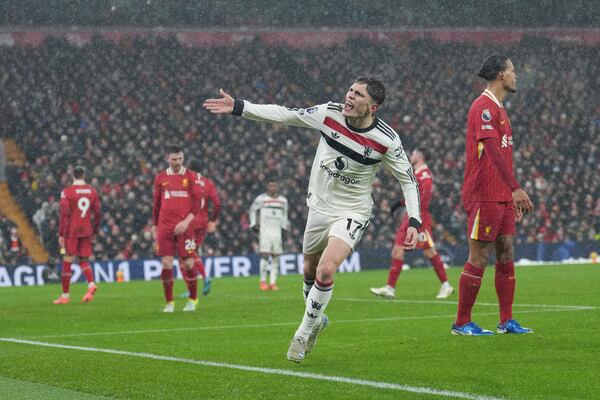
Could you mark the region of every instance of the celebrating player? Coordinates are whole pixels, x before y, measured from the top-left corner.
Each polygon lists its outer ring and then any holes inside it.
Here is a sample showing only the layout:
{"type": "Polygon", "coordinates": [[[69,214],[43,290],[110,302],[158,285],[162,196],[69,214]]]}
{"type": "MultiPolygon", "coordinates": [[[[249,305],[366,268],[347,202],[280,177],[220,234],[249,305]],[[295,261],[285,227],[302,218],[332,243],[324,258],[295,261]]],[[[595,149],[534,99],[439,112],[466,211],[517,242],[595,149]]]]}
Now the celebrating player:
{"type": "Polygon", "coordinates": [[[92,248],[93,236],[98,232],[100,221],[100,203],[96,190],[85,182],[85,170],[83,166],[77,165],[72,170],[73,184],[61,191],[60,202],[59,233],[59,247],[64,250],[63,265],[61,277],[62,283],[62,294],[53,304],[66,304],[70,302],[69,291],[71,276],[71,267],[75,257],[78,257],[79,264],[88,283],[88,289],[81,302],[90,302],[97,290],[94,280],[93,272],[90,266],[89,258],[92,254],[92,248]]]}
{"type": "Polygon", "coordinates": [[[277,275],[279,267],[279,257],[283,250],[282,237],[282,230],[287,230],[289,225],[288,216],[288,203],[287,198],[279,194],[279,184],[277,179],[273,173],[268,179],[266,192],[256,197],[249,210],[250,227],[259,232],[259,249],[261,257],[260,264],[260,290],[279,290],[276,284],[277,275]],[[266,282],[266,275],[268,270],[270,273],[270,281],[268,285],[266,282]],[[257,223],[257,212],[259,216],[257,223]]]}
{"type": "Polygon", "coordinates": [[[494,55],[486,59],[478,75],[487,81],[487,88],[472,104],[468,114],[466,138],[466,164],[462,194],[464,206],[468,216],[469,256],[459,282],[459,298],[457,318],[451,329],[452,334],[477,336],[494,334],[471,321],[471,312],[477,297],[489,255],[495,250],[496,259],[495,272],[495,287],[499,302],[500,322],[497,328],[497,333],[531,333],[531,329],[525,328],[512,318],[515,284],[513,237],[516,232],[516,221],[520,221],[524,213],[532,211],[533,205],[529,197],[520,187],[513,174],[513,140],[511,124],[502,102],[508,94],[516,91],[516,72],[509,57],[494,55]]]}
{"type": "MultiPolygon", "coordinates": [[[[419,233],[419,240],[416,248],[423,250],[423,254],[429,259],[441,284],[436,298],[441,299],[449,297],[454,291],[453,287],[448,283],[448,279],[444,268],[444,264],[439,255],[436,251],[432,236],[431,221],[431,216],[429,212],[429,205],[431,200],[433,187],[433,176],[429,168],[426,163],[426,159],[424,151],[420,149],[416,149],[411,153],[410,161],[415,170],[415,174],[419,187],[421,216],[423,223],[419,233]]],[[[395,298],[395,289],[398,278],[401,272],[404,261],[404,250],[402,246],[405,240],[408,223],[408,216],[405,215],[403,222],[397,230],[395,241],[391,254],[392,262],[388,277],[387,285],[380,288],[371,288],[370,290],[373,294],[387,298],[395,298]]],[[[404,202],[402,199],[392,207],[392,214],[396,208],[404,206],[404,202]]]]}
{"type": "Polygon", "coordinates": [[[295,333],[288,350],[287,359],[300,363],[313,348],[318,334],[327,324],[328,320],[324,312],[332,296],[335,271],[352,252],[368,225],[373,203],[371,192],[376,173],[382,163],[387,165],[401,184],[409,216],[405,250],[413,249],[416,245],[421,221],[418,203],[418,187],[410,164],[406,157],[398,134],[375,115],[385,98],[385,89],[381,81],[368,77],[358,77],[347,91],[344,104],[330,102],[304,109],[295,109],[274,105],[261,105],[234,99],[221,89],[219,99],[207,99],[203,106],[213,113],[237,115],[247,119],[316,129],[320,131],[321,137],[312,166],[307,197],[309,210],[303,243],[304,263],[304,282],[305,310],[302,322],[295,333]]]}
{"type": "Polygon", "coordinates": [[[173,144],[167,148],[166,159],[169,165],[167,169],[158,173],[154,179],[153,192],[154,201],[153,208],[153,223],[152,230],[156,243],[156,254],[161,257],[162,267],[161,277],[166,301],[163,311],[169,313],[174,312],[173,289],[173,266],[174,256],[179,256],[184,265],[184,276],[189,292],[189,299],[182,311],[195,311],[197,303],[197,276],[193,266],[193,257],[196,249],[192,222],[199,209],[201,195],[194,184],[197,175],[183,167],[184,154],[181,147],[173,144]]]}

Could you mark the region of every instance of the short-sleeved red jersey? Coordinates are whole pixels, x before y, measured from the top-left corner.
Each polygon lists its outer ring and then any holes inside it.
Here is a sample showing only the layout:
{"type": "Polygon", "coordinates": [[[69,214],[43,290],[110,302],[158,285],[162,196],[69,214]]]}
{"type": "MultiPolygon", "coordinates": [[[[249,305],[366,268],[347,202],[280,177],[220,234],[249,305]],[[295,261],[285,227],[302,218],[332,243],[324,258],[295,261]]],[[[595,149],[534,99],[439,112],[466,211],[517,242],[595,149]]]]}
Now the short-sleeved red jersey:
{"type": "Polygon", "coordinates": [[[505,160],[512,175],[513,172],[513,141],[511,124],[505,109],[492,93],[486,89],[472,104],[468,114],[466,136],[466,162],[462,194],[463,202],[481,201],[502,202],[512,201],[512,194],[508,184],[504,182],[496,165],[492,164],[491,159],[486,153],[484,144],[482,140],[486,138],[495,138],[499,140],[501,153],[505,160]]]}
{"type": "Polygon", "coordinates": [[[71,238],[90,237],[98,231],[100,220],[100,202],[96,190],[82,180],[75,180],[74,184],[66,188],[61,192],[60,205],[59,232],[59,236],[67,238],[71,238]]]}
{"type": "Polygon", "coordinates": [[[221,206],[221,201],[215,185],[213,181],[199,173],[194,173],[195,177],[194,184],[198,186],[198,188],[201,193],[200,208],[198,214],[197,213],[193,223],[195,229],[205,229],[209,221],[215,222],[220,214],[221,206]],[[212,203],[212,211],[209,216],[209,202],[212,203]]]}
{"type": "Polygon", "coordinates": [[[196,215],[199,209],[199,204],[200,194],[195,187],[194,182],[196,177],[194,173],[182,167],[178,174],[173,172],[171,168],[160,172],[156,175],[153,186],[153,196],[154,200],[153,209],[153,224],[160,227],[173,228],[180,222],[186,218],[189,213],[196,215]]]}

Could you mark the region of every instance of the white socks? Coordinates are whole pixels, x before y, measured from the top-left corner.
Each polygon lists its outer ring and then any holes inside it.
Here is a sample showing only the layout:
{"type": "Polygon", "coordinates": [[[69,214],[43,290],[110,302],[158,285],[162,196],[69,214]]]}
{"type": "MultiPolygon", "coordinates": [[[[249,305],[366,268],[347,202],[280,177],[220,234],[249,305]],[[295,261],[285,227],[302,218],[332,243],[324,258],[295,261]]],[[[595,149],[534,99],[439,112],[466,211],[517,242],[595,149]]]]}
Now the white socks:
{"type": "MultiPolygon", "coordinates": [[[[322,315],[332,296],[333,288],[333,282],[325,283],[316,282],[310,290],[306,300],[306,306],[303,320],[296,332],[294,337],[302,336],[306,341],[314,328],[321,322],[322,315]]],[[[307,285],[305,282],[305,288],[307,285]]]]}

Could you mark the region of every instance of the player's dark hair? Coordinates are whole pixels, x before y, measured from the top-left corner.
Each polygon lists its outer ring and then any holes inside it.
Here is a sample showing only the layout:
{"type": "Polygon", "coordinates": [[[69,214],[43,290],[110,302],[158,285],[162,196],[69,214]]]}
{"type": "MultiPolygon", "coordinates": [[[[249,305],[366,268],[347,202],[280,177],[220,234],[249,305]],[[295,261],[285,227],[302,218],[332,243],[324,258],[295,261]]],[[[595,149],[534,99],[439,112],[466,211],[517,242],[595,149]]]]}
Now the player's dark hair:
{"type": "Polygon", "coordinates": [[[491,81],[495,80],[499,73],[506,70],[508,67],[508,62],[509,58],[505,55],[490,55],[484,62],[480,70],[477,75],[487,81],[491,81]]]}
{"type": "Polygon", "coordinates": [[[183,152],[183,150],[181,146],[176,144],[171,144],[166,147],[166,152],[167,154],[171,154],[183,152]]]}
{"type": "Polygon", "coordinates": [[[85,177],[85,168],[81,165],[76,165],[73,169],[73,177],[76,179],[81,179],[85,177]]]}
{"type": "Polygon", "coordinates": [[[385,88],[382,82],[376,78],[360,76],[355,79],[355,83],[363,84],[367,84],[367,92],[371,97],[376,104],[380,105],[384,102],[385,98],[385,88]]]}
{"type": "Polygon", "coordinates": [[[188,163],[188,167],[191,171],[200,173],[202,168],[202,163],[201,161],[197,159],[193,159],[188,163]]]}
{"type": "Polygon", "coordinates": [[[265,178],[266,183],[277,182],[279,181],[279,178],[277,173],[275,172],[271,172],[267,174],[265,178]]]}

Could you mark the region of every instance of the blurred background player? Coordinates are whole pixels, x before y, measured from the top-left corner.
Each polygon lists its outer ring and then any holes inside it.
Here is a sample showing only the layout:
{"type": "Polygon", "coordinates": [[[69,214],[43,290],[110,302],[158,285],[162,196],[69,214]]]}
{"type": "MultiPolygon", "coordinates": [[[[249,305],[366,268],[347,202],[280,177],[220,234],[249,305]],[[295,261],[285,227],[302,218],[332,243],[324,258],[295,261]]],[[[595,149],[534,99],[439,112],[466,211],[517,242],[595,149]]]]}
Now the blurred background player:
{"type": "Polygon", "coordinates": [[[288,202],[287,198],[279,194],[279,185],[278,180],[275,174],[270,174],[267,178],[266,193],[263,193],[256,197],[249,210],[250,227],[259,233],[260,269],[260,290],[264,291],[269,290],[279,291],[276,282],[279,267],[279,257],[283,251],[283,232],[288,229],[289,224],[288,215],[288,202]],[[266,279],[267,271],[271,272],[268,285],[266,279]]]}
{"type": "Polygon", "coordinates": [[[163,286],[166,303],[163,311],[169,313],[174,312],[173,289],[173,262],[176,255],[181,259],[184,266],[183,277],[189,290],[188,302],[182,311],[195,311],[197,302],[197,276],[193,266],[193,256],[196,250],[193,227],[192,223],[199,209],[201,196],[194,182],[197,176],[183,166],[184,156],[182,148],[177,145],[169,145],[167,149],[166,159],[169,166],[166,170],[159,172],[154,179],[153,192],[153,223],[152,230],[156,243],[156,254],[161,257],[162,266],[161,279],[163,286]]]}
{"type": "Polygon", "coordinates": [[[527,193],[521,189],[513,174],[513,140],[511,123],[502,102],[508,94],[516,91],[517,76],[511,60],[506,56],[494,55],[485,60],[477,76],[487,80],[487,88],[471,105],[468,115],[466,135],[466,160],[462,197],[468,220],[468,235],[469,257],[460,278],[457,318],[451,329],[452,334],[473,336],[492,335],[492,331],[483,329],[471,321],[471,312],[479,291],[487,261],[493,250],[496,256],[495,275],[495,287],[499,303],[500,319],[496,332],[520,334],[533,332],[530,328],[525,328],[512,318],[515,283],[513,238],[516,232],[516,221],[520,221],[523,214],[533,211],[533,205],[527,193]]]}
{"type": "Polygon", "coordinates": [[[53,304],[66,304],[70,302],[69,291],[71,276],[71,267],[75,257],[78,257],[79,264],[88,283],[88,289],[81,302],[90,302],[97,290],[94,280],[93,272],[90,266],[89,258],[92,254],[92,246],[93,236],[98,232],[100,221],[100,202],[96,190],[85,182],[85,170],[83,166],[77,165],[72,170],[73,183],[61,192],[60,201],[59,234],[58,240],[60,248],[64,250],[63,265],[61,277],[62,283],[62,294],[53,304]]]}
{"type": "MultiPolygon", "coordinates": [[[[221,210],[221,201],[213,180],[210,179],[200,173],[202,166],[200,160],[192,160],[188,165],[189,170],[196,175],[194,183],[200,192],[200,209],[194,220],[193,225],[196,250],[194,254],[194,273],[201,276],[204,283],[202,291],[202,295],[208,295],[211,289],[211,279],[207,276],[202,259],[202,247],[206,234],[215,232],[218,218],[221,210]]],[[[182,263],[180,263],[180,271],[184,277],[184,268],[182,263]]],[[[187,292],[181,295],[183,297],[189,297],[189,287],[187,292]]]]}
{"type": "MultiPolygon", "coordinates": [[[[441,259],[435,248],[432,235],[432,222],[429,207],[431,201],[433,188],[433,176],[429,168],[426,163],[426,156],[424,150],[420,149],[416,149],[411,154],[410,161],[415,171],[415,176],[419,185],[422,225],[419,231],[419,240],[417,245],[417,249],[423,250],[423,254],[429,259],[441,284],[436,298],[441,299],[449,297],[455,289],[449,284],[443,261],[441,259]]],[[[405,215],[402,223],[397,230],[394,244],[391,255],[392,260],[387,282],[386,286],[379,288],[371,288],[370,291],[375,295],[387,298],[396,298],[395,292],[396,284],[404,263],[404,250],[402,246],[406,237],[406,230],[408,226],[408,216],[405,215]]],[[[392,215],[398,207],[404,207],[404,200],[401,200],[391,207],[392,215]]]]}

